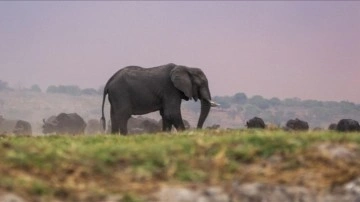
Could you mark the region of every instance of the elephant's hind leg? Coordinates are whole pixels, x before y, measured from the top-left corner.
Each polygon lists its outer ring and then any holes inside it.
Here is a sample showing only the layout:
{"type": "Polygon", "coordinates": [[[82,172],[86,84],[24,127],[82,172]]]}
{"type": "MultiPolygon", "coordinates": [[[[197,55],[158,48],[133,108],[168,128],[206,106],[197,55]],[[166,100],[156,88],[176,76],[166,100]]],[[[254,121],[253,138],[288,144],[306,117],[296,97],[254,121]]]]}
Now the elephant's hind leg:
{"type": "Polygon", "coordinates": [[[127,124],[128,120],[130,117],[131,116],[127,116],[129,117],[121,118],[119,124],[120,129],[120,133],[123,135],[127,135],[128,133],[127,124]]]}
{"type": "Polygon", "coordinates": [[[120,130],[119,125],[119,120],[117,114],[115,112],[114,106],[111,106],[111,132],[113,134],[117,134],[120,132],[119,128],[120,130]]]}

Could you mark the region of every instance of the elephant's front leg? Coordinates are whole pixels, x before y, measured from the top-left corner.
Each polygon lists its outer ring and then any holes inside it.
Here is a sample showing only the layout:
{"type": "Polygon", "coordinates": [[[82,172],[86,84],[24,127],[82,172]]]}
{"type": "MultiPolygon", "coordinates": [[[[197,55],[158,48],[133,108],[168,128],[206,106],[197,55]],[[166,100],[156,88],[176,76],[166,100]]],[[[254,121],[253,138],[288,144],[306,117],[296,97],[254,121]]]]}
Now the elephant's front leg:
{"type": "Polygon", "coordinates": [[[162,128],[163,126],[163,131],[171,131],[172,125],[171,120],[164,118],[163,119],[163,124],[162,128]]]}
{"type": "Polygon", "coordinates": [[[171,120],[167,118],[164,114],[164,110],[162,108],[160,111],[160,114],[162,118],[162,130],[165,131],[171,131],[172,124],[171,120]]]}
{"type": "Polygon", "coordinates": [[[175,106],[170,108],[169,107],[166,111],[165,109],[163,119],[167,121],[163,121],[163,130],[164,128],[171,131],[171,127],[173,124],[178,131],[183,130],[185,130],[185,127],[182,118],[180,108],[180,106],[175,106]],[[168,127],[170,128],[167,128],[168,127]]]}
{"type": "Polygon", "coordinates": [[[175,127],[177,131],[181,131],[185,130],[185,128],[182,118],[182,117],[180,112],[175,118],[174,116],[173,124],[175,127]]]}

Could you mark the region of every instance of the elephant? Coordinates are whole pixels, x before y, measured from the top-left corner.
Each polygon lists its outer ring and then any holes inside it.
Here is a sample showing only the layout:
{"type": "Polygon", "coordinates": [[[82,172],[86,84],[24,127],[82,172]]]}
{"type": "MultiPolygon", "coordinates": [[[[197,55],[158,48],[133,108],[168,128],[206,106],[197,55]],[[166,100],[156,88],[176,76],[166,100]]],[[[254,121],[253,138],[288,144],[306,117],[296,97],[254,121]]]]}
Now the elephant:
{"type": "Polygon", "coordinates": [[[26,121],[22,120],[10,120],[6,119],[1,116],[0,117],[0,134],[3,135],[11,134],[20,135],[32,135],[32,128],[30,123],[26,121]]]}
{"type": "Polygon", "coordinates": [[[302,130],[304,131],[309,130],[309,126],[307,122],[296,118],[295,120],[291,119],[287,121],[286,125],[286,129],[295,130],[302,130]]]}
{"type": "Polygon", "coordinates": [[[265,123],[262,119],[258,117],[255,117],[251,119],[246,122],[246,126],[249,128],[259,128],[264,129],[266,127],[265,123]]]}
{"type": "Polygon", "coordinates": [[[156,111],[159,111],[163,120],[162,131],[170,131],[173,125],[178,130],[185,130],[180,108],[182,99],[187,101],[193,98],[196,102],[199,98],[201,102],[201,111],[198,122],[197,127],[201,129],[207,117],[211,107],[219,106],[218,104],[212,101],[207,78],[200,68],[188,67],[171,63],[164,65],[149,68],[145,68],[137,66],[127,66],[117,71],[107,82],[104,88],[102,107],[102,114],[101,121],[104,129],[106,124],[104,113],[104,103],[107,94],[110,105],[111,133],[115,134],[118,133],[125,135],[128,133],[127,124],[129,118],[133,115],[141,115],[156,111]]]}
{"type": "Polygon", "coordinates": [[[341,119],[338,123],[336,129],[337,131],[346,132],[351,132],[360,131],[360,126],[358,122],[358,121],[351,119],[341,119]]]}
{"type": "Polygon", "coordinates": [[[52,133],[61,134],[73,134],[71,135],[80,134],[84,134],[86,124],[82,117],[81,117],[76,113],[61,113],[58,115],[49,117],[47,120],[43,119],[43,124],[44,122],[43,129],[43,133],[46,134],[52,133]]]}

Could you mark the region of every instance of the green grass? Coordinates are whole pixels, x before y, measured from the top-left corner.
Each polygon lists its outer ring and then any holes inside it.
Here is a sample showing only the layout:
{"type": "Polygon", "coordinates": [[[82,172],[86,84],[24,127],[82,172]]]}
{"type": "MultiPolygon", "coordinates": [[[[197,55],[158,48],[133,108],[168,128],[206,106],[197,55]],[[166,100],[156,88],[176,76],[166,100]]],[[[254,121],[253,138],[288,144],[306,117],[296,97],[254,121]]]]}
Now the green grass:
{"type": "MultiPolygon", "coordinates": [[[[71,136],[0,137],[0,190],[14,191],[27,198],[34,199],[60,198],[69,201],[97,201],[110,194],[120,194],[124,196],[122,201],[139,201],[136,195],[153,191],[161,182],[176,183],[183,183],[222,184],[244,175],[244,169],[262,162],[275,155],[281,155],[285,161],[282,168],[296,171],[303,163],[295,157],[304,153],[314,145],[324,142],[336,144],[354,144],[358,147],[360,143],[360,133],[339,133],[327,131],[294,133],[282,131],[242,130],[227,131],[209,130],[200,130],[198,131],[187,131],[175,134],[159,133],[161,134],[124,136],[115,135],[71,136]]],[[[247,179],[261,179],[254,175],[247,175],[247,179]]]]}

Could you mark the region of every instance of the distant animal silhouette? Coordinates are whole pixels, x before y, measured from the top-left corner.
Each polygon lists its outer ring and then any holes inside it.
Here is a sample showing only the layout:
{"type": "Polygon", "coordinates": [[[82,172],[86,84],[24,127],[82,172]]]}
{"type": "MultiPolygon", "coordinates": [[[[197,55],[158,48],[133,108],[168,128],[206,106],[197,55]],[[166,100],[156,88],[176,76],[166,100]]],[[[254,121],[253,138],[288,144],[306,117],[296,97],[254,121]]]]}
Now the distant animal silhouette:
{"type": "Polygon", "coordinates": [[[81,117],[76,113],[61,113],[58,115],[49,117],[47,120],[43,119],[43,133],[46,134],[52,133],[61,134],[73,134],[71,135],[80,134],[84,134],[86,124],[82,117],[81,117]]]}
{"type": "Polygon", "coordinates": [[[13,134],[18,135],[32,135],[32,128],[30,123],[26,121],[22,120],[12,120],[6,119],[1,116],[0,117],[0,134],[3,135],[13,134]]]}
{"type": "Polygon", "coordinates": [[[296,118],[295,120],[291,119],[287,121],[286,126],[287,129],[293,130],[297,130],[304,131],[309,130],[309,126],[307,122],[296,118]]]}
{"type": "Polygon", "coordinates": [[[127,126],[129,134],[144,133],[154,133],[159,132],[161,131],[161,127],[158,122],[159,121],[150,118],[139,116],[137,117],[131,117],[128,121],[127,126]]]}
{"type": "Polygon", "coordinates": [[[358,121],[351,119],[342,119],[338,122],[336,130],[338,131],[345,132],[349,132],[360,131],[360,126],[358,122],[358,121]]]}
{"type": "Polygon", "coordinates": [[[328,128],[328,130],[336,130],[337,128],[337,123],[331,123],[328,128]]]}
{"type": "Polygon", "coordinates": [[[248,128],[260,128],[264,129],[266,126],[264,122],[261,118],[257,117],[255,117],[251,119],[246,122],[247,129],[248,128]]]}
{"type": "Polygon", "coordinates": [[[205,128],[210,129],[216,129],[220,128],[220,125],[218,124],[214,124],[205,128]]]}

